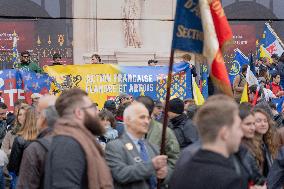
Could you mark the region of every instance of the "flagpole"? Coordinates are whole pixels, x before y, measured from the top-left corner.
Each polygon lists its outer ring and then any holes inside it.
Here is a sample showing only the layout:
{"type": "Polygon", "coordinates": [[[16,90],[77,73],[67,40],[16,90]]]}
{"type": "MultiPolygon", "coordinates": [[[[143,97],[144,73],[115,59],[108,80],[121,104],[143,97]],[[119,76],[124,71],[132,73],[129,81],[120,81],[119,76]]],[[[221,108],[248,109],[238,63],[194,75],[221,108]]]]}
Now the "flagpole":
{"type": "Polygon", "coordinates": [[[165,104],[164,116],[163,123],[162,139],[160,149],[160,153],[161,155],[165,155],[165,145],[166,135],[166,131],[168,124],[168,113],[169,107],[170,93],[172,77],[173,65],[174,55],[174,51],[175,50],[171,49],[170,60],[168,72],[167,83],[167,90],[165,104]]]}
{"type": "MultiPolygon", "coordinates": [[[[166,132],[168,124],[168,118],[169,104],[171,87],[172,77],[173,68],[174,58],[174,51],[175,50],[171,49],[170,57],[170,61],[169,65],[167,81],[167,88],[165,104],[164,117],[163,122],[162,139],[161,138],[160,153],[161,155],[165,155],[166,154],[165,150],[166,132]]],[[[161,181],[159,178],[158,182],[157,189],[161,189],[161,181]]]]}

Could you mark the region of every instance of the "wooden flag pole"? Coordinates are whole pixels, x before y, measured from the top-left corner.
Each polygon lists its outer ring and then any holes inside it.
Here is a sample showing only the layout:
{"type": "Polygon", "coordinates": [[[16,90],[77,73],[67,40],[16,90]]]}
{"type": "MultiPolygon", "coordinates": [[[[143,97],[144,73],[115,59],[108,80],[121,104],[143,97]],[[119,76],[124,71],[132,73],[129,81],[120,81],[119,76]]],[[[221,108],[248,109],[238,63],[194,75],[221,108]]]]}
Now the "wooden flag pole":
{"type": "MultiPolygon", "coordinates": [[[[160,153],[161,155],[165,155],[166,154],[165,149],[166,136],[166,132],[168,124],[168,116],[169,104],[171,88],[172,76],[173,69],[174,57],[174,51],[175,50],[171,49],[170,60],[168,72],[167,83],[167,90],[165,104],[164,117],[163,122],[162,139],[160,149],[160,153]]],[[[158,182],[157,189],[161,189],[161,180],[158,180],[158,182]]]]}

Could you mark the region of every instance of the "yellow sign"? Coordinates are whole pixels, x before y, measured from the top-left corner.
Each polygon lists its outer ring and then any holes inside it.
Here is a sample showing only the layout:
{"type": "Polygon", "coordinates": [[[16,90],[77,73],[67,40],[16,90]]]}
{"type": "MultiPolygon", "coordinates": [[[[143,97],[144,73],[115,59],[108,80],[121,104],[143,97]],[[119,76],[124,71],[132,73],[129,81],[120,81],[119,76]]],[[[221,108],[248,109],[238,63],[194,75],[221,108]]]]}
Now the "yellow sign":
{"type": "Polygon", "coordinates": [[[125,92],[125,86],[121,85],[117,76],[120,72],[118,66],[112,65],[99,64],[97,65],[72,65],[54,66],[50,66],[44,67],[45,72],[55,80],[51,87],[51,93],[56,94],[60,94],[62,90],[76,87],[80,88],[88,93],[90,98],[95,102],[98,103],[101,109],[106,100],[114,98],[121,93],[125,92]]]}

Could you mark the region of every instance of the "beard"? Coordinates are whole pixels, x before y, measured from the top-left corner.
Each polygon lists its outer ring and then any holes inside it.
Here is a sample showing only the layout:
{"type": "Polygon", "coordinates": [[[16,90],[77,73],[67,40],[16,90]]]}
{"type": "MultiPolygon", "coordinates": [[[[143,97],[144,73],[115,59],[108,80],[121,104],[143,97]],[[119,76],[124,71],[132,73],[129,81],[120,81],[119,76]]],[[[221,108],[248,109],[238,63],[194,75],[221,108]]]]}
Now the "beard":
{"type": "Polygon", "coordinates": [[[105,129],[101,123],[99,118],[97,117],[99,116],[93,116],[86,111],[85,110],[85,115],[84,124],[87,129],[94,135],[99,136],[104,134],[105,133],[105,129]]]}

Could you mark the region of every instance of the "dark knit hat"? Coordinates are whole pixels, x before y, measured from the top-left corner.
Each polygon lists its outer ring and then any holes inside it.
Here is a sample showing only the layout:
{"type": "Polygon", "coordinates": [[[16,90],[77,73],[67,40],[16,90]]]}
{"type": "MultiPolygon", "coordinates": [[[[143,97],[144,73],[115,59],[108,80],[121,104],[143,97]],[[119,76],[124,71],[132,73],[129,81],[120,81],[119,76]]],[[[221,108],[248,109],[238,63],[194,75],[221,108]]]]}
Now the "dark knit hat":
{"type": "Polygon", "coordinates": [[[172,112],[178,114],[182,114],[184,111],[184,104],[182,100],[178,98],[175,98],[169,101],[169,112],[172,112]]]}
{"type": "Polygon", "coordinates": [[[106,102],[105,100],[104,107],[105,108],[109,110],[115,110],[116,109],[116,105],[115,102],[111,100],[107,100],[106,102]]]}

